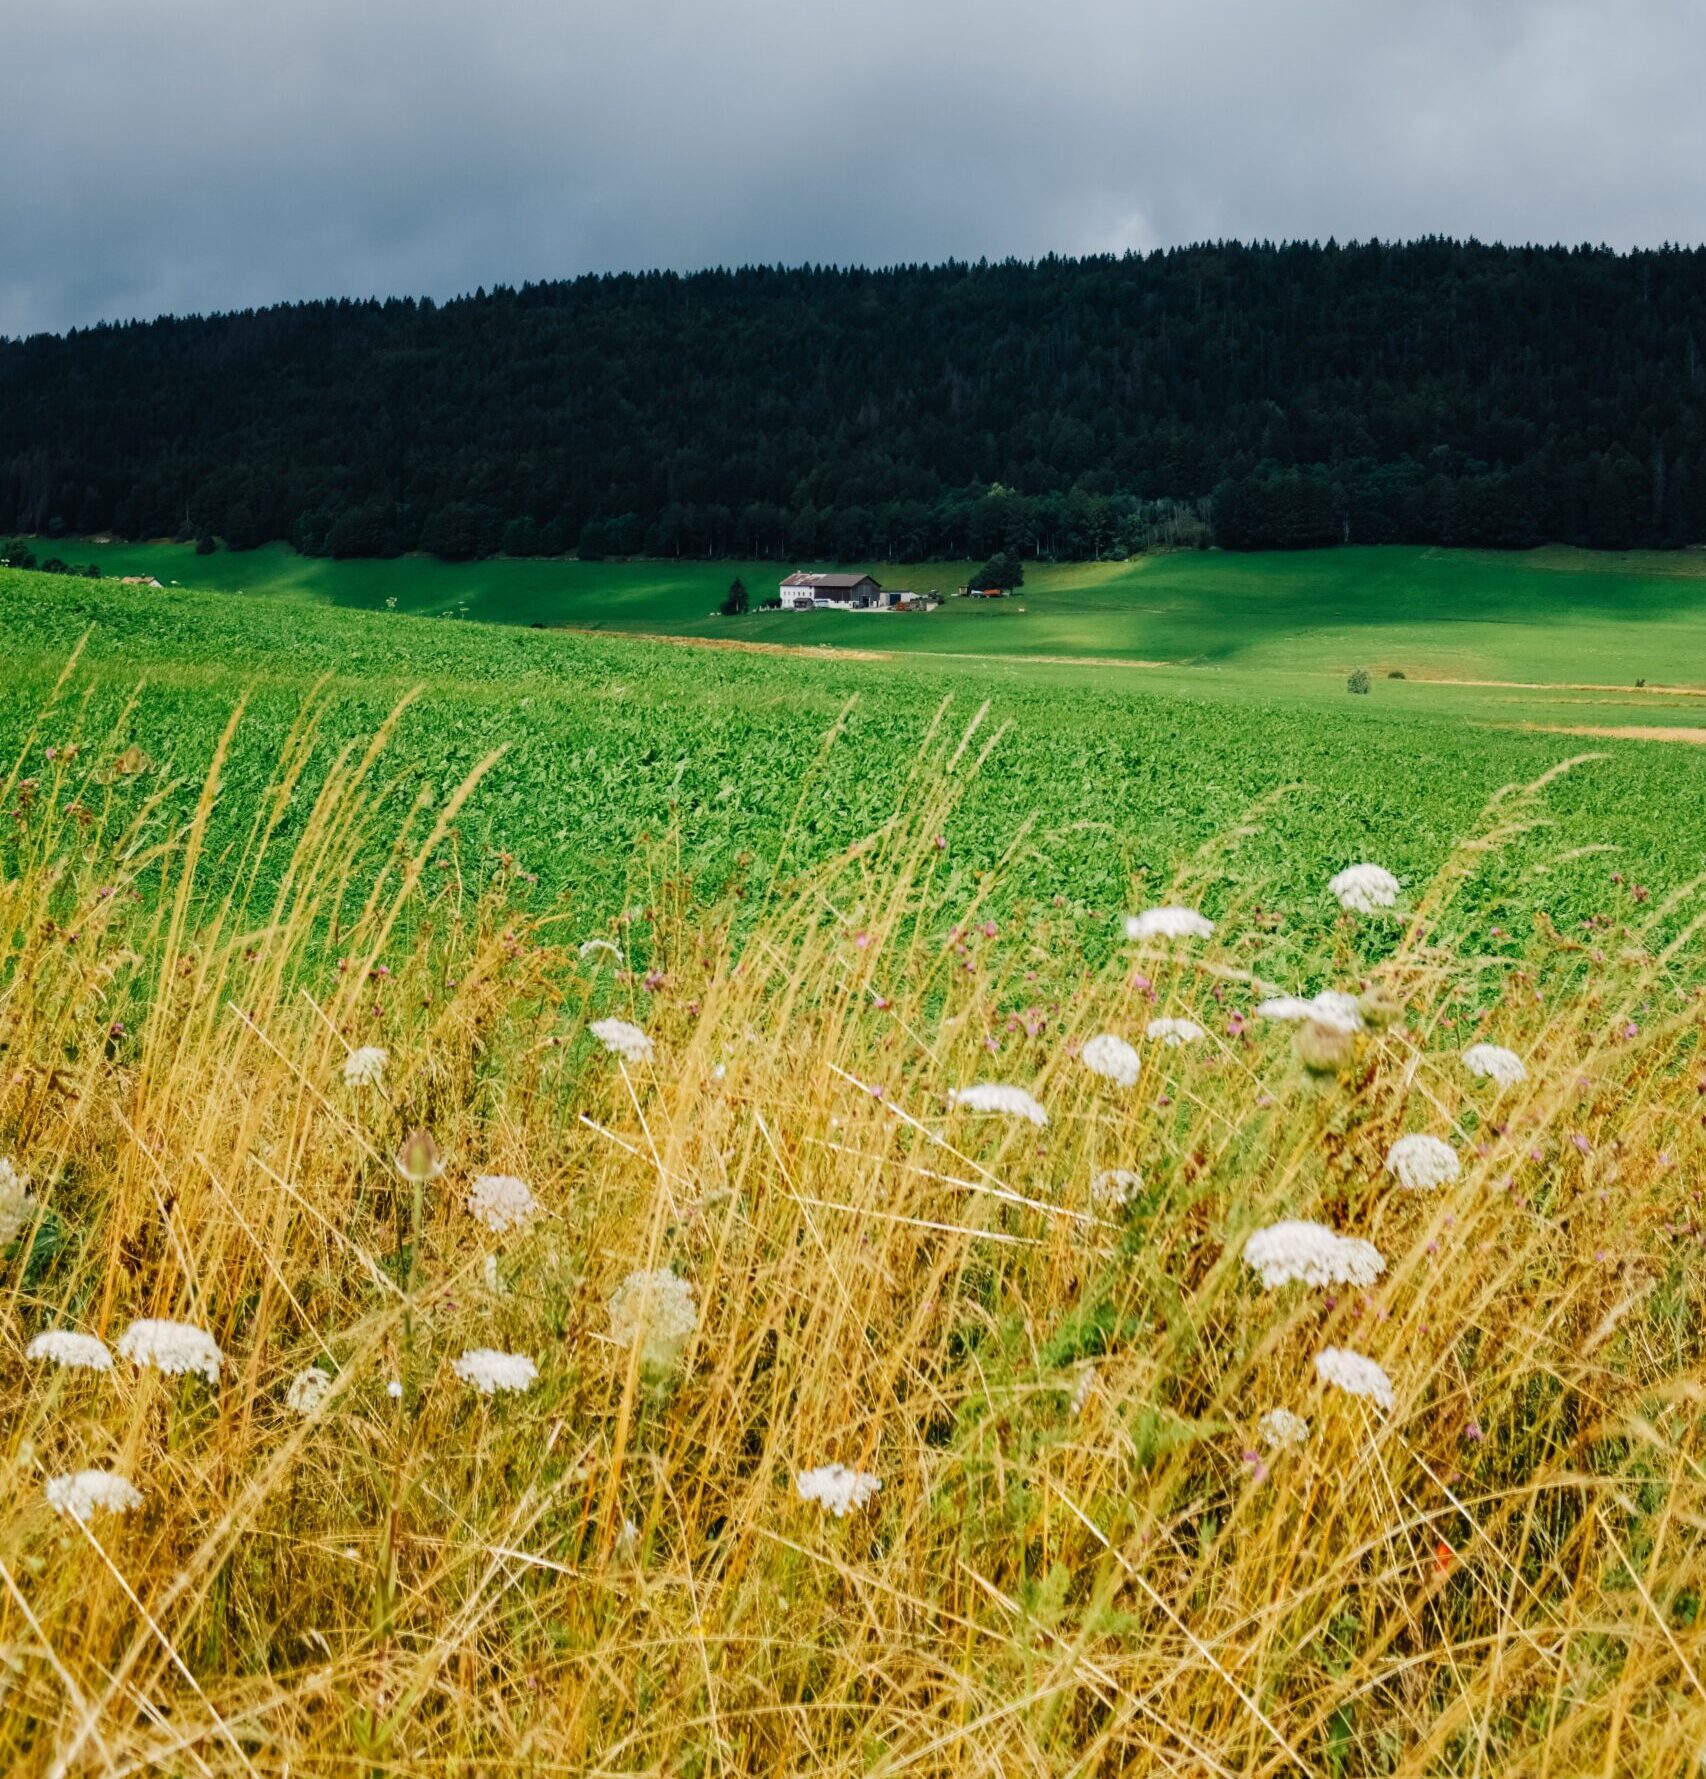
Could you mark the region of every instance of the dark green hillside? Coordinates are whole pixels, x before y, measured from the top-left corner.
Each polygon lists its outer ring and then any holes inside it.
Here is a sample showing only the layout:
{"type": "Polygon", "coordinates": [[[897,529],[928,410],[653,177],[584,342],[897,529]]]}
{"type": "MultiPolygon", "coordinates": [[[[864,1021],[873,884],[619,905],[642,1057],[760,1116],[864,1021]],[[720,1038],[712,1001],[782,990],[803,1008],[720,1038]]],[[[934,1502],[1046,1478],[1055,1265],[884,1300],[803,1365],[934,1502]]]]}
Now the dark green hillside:
{"type": "Polygon", "coordinates": [[[318,303],[0,343],[0,532],[217,537],[238,548],[283,538],[310,555],[385,556],[420,548],[453,560],[499,553],[919,561],[994,552],[1077,560],[1207,536],[1238,548],[1391,541],[1512,547],[1553,541],[1616,549],[1706,540],[1706,419],[1701,409],[1706,250],[1521,249],[1427,239],[1406,245],[1212,245],[1120,258],[858,270],[807,268],[599,277],[480,293],[463,300],[318,303]]]}

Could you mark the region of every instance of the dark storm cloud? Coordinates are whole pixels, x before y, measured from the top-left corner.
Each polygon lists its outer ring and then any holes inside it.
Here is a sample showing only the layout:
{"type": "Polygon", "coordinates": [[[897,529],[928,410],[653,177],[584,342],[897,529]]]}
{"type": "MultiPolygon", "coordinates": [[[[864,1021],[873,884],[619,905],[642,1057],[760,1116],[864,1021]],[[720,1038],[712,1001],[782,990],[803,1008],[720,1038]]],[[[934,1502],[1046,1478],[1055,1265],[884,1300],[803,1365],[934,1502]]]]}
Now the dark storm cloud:
{"type": "Polygon", "coordinates": [[[606,268],[767,261],[885,261],[1118,249],[1212,237],[1402,236],[1428,232],[1625,245],[1706,237],[1706,33],[1693,0],[1324,0],[613,0],[600,8],[554,0],[222,0],[0,0],[10,71],[0,163],[0,334],[329,293],[435,293],[606,268]]]}

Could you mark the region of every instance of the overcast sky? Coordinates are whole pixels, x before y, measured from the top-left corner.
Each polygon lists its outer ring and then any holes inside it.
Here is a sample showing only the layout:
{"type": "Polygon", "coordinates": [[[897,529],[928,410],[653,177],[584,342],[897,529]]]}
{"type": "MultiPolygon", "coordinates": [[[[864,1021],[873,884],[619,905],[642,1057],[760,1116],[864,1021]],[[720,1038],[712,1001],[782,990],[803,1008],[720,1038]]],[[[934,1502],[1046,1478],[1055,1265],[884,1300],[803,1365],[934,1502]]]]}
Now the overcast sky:
{"type": "Polygon", "coordinates": [[[1211,237],[1397,237],[1425,232],[1625,245],[1706,239],[1706,26],[1699,0],[603,0],[0,0],[7,68],[0,153],[0,335],[329,294],[437,294],[606,269],[769,261],[887,262],[1151,247],[1211,237]]]}

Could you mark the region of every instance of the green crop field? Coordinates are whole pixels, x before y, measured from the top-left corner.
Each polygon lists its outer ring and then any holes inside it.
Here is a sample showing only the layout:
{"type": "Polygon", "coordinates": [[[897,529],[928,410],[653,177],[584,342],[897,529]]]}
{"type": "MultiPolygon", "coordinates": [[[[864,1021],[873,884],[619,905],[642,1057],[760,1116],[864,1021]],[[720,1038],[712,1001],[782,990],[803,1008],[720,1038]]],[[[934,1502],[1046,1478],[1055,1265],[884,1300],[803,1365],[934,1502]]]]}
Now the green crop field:
{"type": "MultiPolygon", "coordinates": [[[[1006,732],[959,798],[942,867],[967,886],[1016,844],[1022,860],[1010,892],[1072,909],[1090,952],[1112,940],[1116,910],[1166,887],[1179,863],[1272,796],[1258,827],[1214,868],[1209,905],[1268,900],[1319,910],[1318,926],[1275,934],[1268,967],[1311,954],[1331,920],[1319,884],[1337,865],[1368,855],[1421,882],[1478,823],[1489,795],[1584,750],[1601,754],[1548,789],[1549,824],[1483,861],[1466,897],[1478,924],[1524,935],[1537,910],[1564,924],[1598,913],[1620,892],[1614,874],[1664,890],[1698,871],[1706,822],[1706,760],[1690,745],[1583,738],[1551,729],[1693,722],[1688,696],[1378,681],[1371,697],[1350,697],[1326,637],[1362,636],[1375,665],[1392,657],[1373,624],[1311,632],[1303,622],[1308,577],[1328,569],[1352,583],[1358,559],[1190,559],[1069,573],[1102,586],[1021,596],[1009,606],[914,617],[771,618],[726,629],[875,639],[1014,635],[1050,599],[1062,609],[1044,652],[1082,651],[1091,602],[1148,585],[1175,588],[1174,616],[1129,613],[1132,632],[1184,641],[1182,603],[1192,576],[1243,589],[1240,617],[1204,629],[1196,655],[1220,666],[1081,665],[900,649],[882,659],[741,652],[461,622],[384,609],[378,588],[487,586],[490,612],[503,585],[596,575],[626,577],[636,625],[665,626],[636,586],[657,568],[501,563],[459,570],[418,564],[309,564],[272,556],[163,559],[158,551],[110,560],[114,574],[140,560],[207,574],[242,571],[247,590],[151,589],[0,570],[0,618],[10,682],[0,733],[8,751],[116,733],[155,761],[155,779],[198,777],[232,708],[247,703],[225,780],[234,791],[267,785],[279,748],[315,683],[327,678],[320,724],[328,744],[371,733],[399,697],[421,687],[390,748],[403,788],[444,793],[492,749],[504,750],[464,814],[461,843],[469,860],[503,849],[539,875],[539,897],[567,896],[590,930],[643,893],[659,836],[701,887],[768,880],[873,831],[893,809],[940,703],[953,734],[988,700],[982,735],[1006,732]],[[84,633],[85,651],[51,715],[36,715],[84,633]],[[1610,850],[1557,870],[1547,861],[1587,845],[1610,850]]],[[[1548,586],[1559,606],[1547,621],[1534,601],[1505,651],[1544,655],[1559,679],[1598,681],[1619,670],[1607,657],[1617,635],[1694,638],[1693,580],[1648,578],[1644,616],[1611,603],[1612,567],[1546,576],[1528,566],[1528,587],[1548,586]]],[[[1691,659],[1679,640],[1647,646],[1653,678],[1680,679],[1691,659]]],[[[1468,557],[1424,562],[1413,565],[1463,579],[1518,570],[1468,557]]],[[[728,567],[670,581],[672,600],[702,599],[728,567]]]]}
{"type": "MultiPolygon", "coordinates": [[[[1350,669],[1363,665],[1377,674],[1633,686],[1635,680],[1706,687],[1706,554],[1595,555],[1563,548],[1504,555],[1384,547],[1262,555],[1192,553],[1115,563],[1029,566],[1026,586],[1008,601],[958,601],[925,615],[752,612],[736,620],[713,615],[733,575],[740,574],[756,602],[775,595],[777,564],[508,560],[449,565],[425,558],[345,562],[298,557],[283,546],[199,557],[185,544],[112,545],[82,540],[36,545],[77,562],[95,559],[107,575],[149,573],[166,582],[375,610],[502,622],[920,653],[1071,657],[1184,664],[1205,677],[1256,675],[1289,693],[1337,689],[1350,669]]],[[[868,565],[887,584],[950,592],[968,579],[972,564],[868,565]]]]}

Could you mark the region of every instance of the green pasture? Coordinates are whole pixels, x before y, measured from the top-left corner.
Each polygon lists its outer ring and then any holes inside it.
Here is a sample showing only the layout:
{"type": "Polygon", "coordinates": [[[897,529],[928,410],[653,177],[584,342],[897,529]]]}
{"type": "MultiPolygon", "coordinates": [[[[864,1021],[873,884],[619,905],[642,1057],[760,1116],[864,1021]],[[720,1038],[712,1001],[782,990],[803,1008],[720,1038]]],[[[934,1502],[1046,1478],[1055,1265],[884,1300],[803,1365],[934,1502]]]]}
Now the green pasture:
{"type": "MultiPolygon", "coordinates": [[[[344,561],[300,558],[282,546],[197,557],[190,545],[62,542],[40,545],[76,561],[94,558],[108,576],[149,572],[166,583],[461,620],[917,653],[1000,657],[1051,656],[1178,665],[1206,678],[1260,676],[1285,693],[1337,689],[1352,668],[1364,665],[1376,675],[1604,685],[1633,690],[1636,681],[1706,687],[1706,553],[1601,555],[1561,549],[1500,554],[1384,547],[1263,555],[1194,553],[1114,563],[1028,566],[1026,586],[1008,601],[949,601],[930,615],[753,612],[736,620],[714,615],[731,578],[739,573],[757,602],[773,594],[781,572],[775,563],[508,560],[450,565],[426,558],[344,561]]],[[[967,579],[971,564],[868,565],[885,583],[950,592],[967,579]]],[[[1644,696],[1605,720],[1676,722],[1644,696]]],[[[1495,716],[1528,701],[1492,699],[1495,716]]]]}

